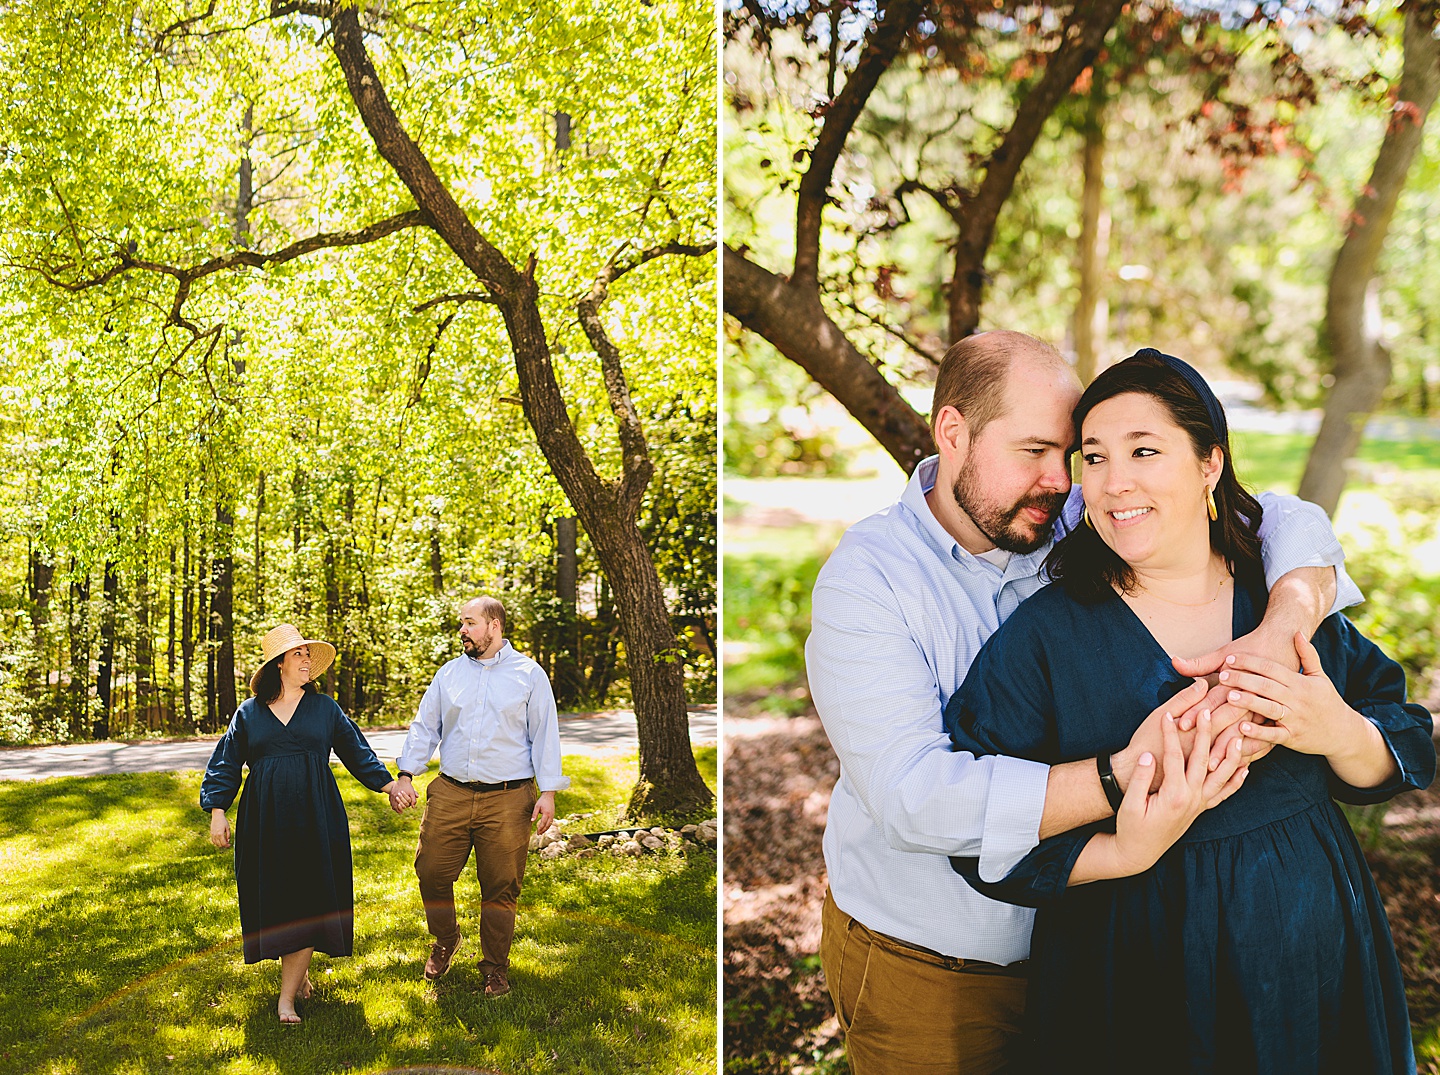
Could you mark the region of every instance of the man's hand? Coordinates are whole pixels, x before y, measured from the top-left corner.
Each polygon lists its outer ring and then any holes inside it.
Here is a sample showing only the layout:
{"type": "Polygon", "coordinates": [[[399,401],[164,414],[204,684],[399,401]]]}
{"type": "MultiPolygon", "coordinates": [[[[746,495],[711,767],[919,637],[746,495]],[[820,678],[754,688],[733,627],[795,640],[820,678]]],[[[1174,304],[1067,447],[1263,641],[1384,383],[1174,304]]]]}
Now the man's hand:
{"type": "Polygon", "coordinates": [[[541,793],[537,799],[532,814],[532,821],[538,821],[535,832],[542,835],[552,824],[555,814],[554,791],[547,791],[541,793]]]}
{"type": "Polygon", "coordinates": [[[210,842],[218,848],[229,848],[231,844],[231,835],[229,823],[225,811],[213,808],[210,832],[210,842]]]}
{"type": "Polygon", "coordinates": [[[1346,703],[1322,668],[1318,653],[1302,633],[1296,633],[1294,643],[1302,665],[1299,673],[1260,658],[1238,655],[1220,676],[1240,697],[1236,700],[1271,723],[1244,722],[1245,735],[1304,753],[1324,756],[1336,778],[1359,788],[1373,788],[1394,779],[1400,769],[1385,739],[1376,726],[1346,703]]]}
{"type": "Polygon", "coordinates": [[[418,803],[418,794],[413,787],[410,777],[402,776],[386,787],[392,810],[398,814],[418,803]]]}
{"type": "MultiPolygon", "coordinates": [[[[1126,748],[1112,755],[1112,766],[1117,780],[1122,790],[1128,791],[1131,775],[1135,772],[1140,756],[1148,754],[1153,758],[1164,758],[1165,742],[1162,723],[1168,717],[1180,718],[1182,714],[1198,712],[1196,708],[1205,702],[1207,686],[1204,680],[1197,680],[1150,713],[1136,730],[1126,748]]],[[[1149,769],[1150,782],[1146,792],[1158,789],[1165,774],[1161,765],[1149,769]]],[[[1190,736],[1183,736],[1182,751],[1189,746],[1190,736]]]]}

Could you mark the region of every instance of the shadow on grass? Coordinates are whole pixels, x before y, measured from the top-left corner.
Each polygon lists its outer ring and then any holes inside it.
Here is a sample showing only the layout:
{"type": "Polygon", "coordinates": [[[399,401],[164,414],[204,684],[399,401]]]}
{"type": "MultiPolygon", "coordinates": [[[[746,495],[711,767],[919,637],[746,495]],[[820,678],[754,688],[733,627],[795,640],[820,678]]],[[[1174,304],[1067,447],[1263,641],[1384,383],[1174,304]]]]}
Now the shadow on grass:
{"type": "MultiPolygon", "coordinates": [[[[384,802],[343,776],[340,782],[355,835],[356,955],[345,959],[315,958],[315,995],[302,1009],[304,1024],[282,1029],[275,1014],[279,964],[242,964],[230,855],[209,848],[196,800],[200,775],[93,778],[24,786],[35,798],[6,819],[0,862],[23,851],[35,860],[31,883],[8,890],[0,919],[0,974],[27,987],[0,994],[0,1073],[252,1070],[252,1062],[285,1075],[435,1066],[503,1072],[713,1071],[715,1060],[715,866],[713,854],[697,851],[693,860],[659,856],[640,860],[531,860],[522,897],[508,997],[484,998],[477,941],[468,941],[450,975],[435,987],[420,977],[428,940],[412,867],[418,812],[396,817],[384,802]],[[26,827],[45,827],[40,839],[26,827]]],[[[478,939],[479,895],[473,872],[456,886],[463,931],[478,939]]]]}

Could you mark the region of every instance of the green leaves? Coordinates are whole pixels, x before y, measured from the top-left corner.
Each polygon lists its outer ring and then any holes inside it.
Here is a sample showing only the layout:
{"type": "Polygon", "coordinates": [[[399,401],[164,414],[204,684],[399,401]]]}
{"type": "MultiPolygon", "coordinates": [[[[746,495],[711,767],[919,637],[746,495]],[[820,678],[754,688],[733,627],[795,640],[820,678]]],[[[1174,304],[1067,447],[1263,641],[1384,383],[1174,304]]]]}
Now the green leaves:
{"type": "MultiPolygon", "coordinates": [[[[278,617],[293,616],[366,641],[369,677],[392,687],[386,702],[402,706],[420,674],[448,644],[450,603],[481,588],[515,594],[545,584],[552,545],[542,528],[567,507],[520,411],[513,357],[498,310],[482,302],[424,304],[482,287],[429,228],[411,228],[364,245],[317,251],[268,268],[228,268],[190,280],[189,269],[239,251],[275,252],[312,235],[356,230],[415,207],[360,120],[319,19],[295,14],[272,20],[264,3],[150,4],[33,0],[0,13],[0,166],[0,430],[0,514],[14,540],[0,552],[0,579],[23,595],[25,543],[59,564],[58,585],[121,562],[123,587],[187,547],[202,592],[205,557],[235,555],[237,652],[278,617]],[[234,514],[234,527],[215,526],[218,506],[234,514]],[[248,161],[251,197],[246,204],[239,174],[248,161]]],[[[665,243],[714,241],[714,33],[710,10],[675,0],[640,6],[611,3],[398,5],[367,15],[370,51],[401,120],[482,233],[519,267],[534,253],[547,331],[578,435],[605,477],[620,474],[614,417],[574,307],[611,258],[665,243]],[[570,148],[556,146],[556,114],[571,116],[570,148]]],[[[663,469],[711,474],[709,530],[672,502],[691,495],[684,483],[654,482],[650,494],[656,517],[693,519],[656,542],[713,549],[714,258],[661,257],[617,281],[600,314],[622,353],[641,423],[656,425],[663,469]],[[670,431],[667,417],[681,399],[705,422],[670,431]]],[[[695,568],[684,550],[668,557],[680,572],[695,568]]]]}

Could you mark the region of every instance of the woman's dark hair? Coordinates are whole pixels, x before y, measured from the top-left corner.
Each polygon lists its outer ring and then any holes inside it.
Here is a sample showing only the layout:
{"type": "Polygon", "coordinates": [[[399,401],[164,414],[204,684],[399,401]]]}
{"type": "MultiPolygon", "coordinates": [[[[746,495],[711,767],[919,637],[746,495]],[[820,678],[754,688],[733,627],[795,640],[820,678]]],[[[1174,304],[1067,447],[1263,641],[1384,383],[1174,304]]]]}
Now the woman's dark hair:
{"type": "MultiPolygon", "coordinates": [[[[268,705],[280,697],[283,687],[280,671],[280,667],[285,655],[281,654],[261,667],[254,689],[255,696],[261,703],[268,705]]],[[[304,685],[303,690],[310,693],[319,693],[318,684],[312,680],[304,685]]]]}
{"type": "MultiPolygon", "coordinates": [[[[1238,581],[1251,583],[1264,578],[1258,530],[1262,512],[1258,501],[1237,481],[1227,431],[1217,429],[1209,407],[1192,383],[1156,351],[1147,348],[1100,373],[1084,392],[1072,415],[1078,445],[1085,416],[1099,403],[1123,394],[1138,393],[1156,400],[1188,435],[1198,459],[1206,459],[1217,445],[1223,453],[1222,471],[1214,492],[1218,519],[1210,522],[1210,547],[1223,556],[1238,581]]],[[[1134,570],[1102,540],[1094,529],[1082,523],[1052,548],[1043,567],[1051,580],[1062,583],[1070,595],[1083,603],[1095,603],[1111,595],[1115,588],[1132,593],[1137,585],[1134,570]]]]}

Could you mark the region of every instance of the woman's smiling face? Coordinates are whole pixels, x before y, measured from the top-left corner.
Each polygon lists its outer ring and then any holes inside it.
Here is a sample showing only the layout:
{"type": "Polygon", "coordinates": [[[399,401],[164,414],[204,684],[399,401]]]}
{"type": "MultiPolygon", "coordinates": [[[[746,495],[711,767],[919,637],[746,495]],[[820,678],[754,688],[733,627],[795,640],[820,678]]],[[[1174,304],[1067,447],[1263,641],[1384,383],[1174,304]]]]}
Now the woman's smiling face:
{"type": "Polygon", "coordinates": [[[1173,419],[1165,406],[1149,395],[1132,392],[1115,396],[1094,406],[1085,417],[1081,432],[1082,490],[1091,521],[1100,537],[1125,561],[1136,568],[1161,568],[1183,563],[1210,547],[1206,494],[1218,480],[1224,458],[1218,446],[1206,460],[1198,459],[1191,438],[1173,419]]]}
{"type": "Polygon", "coordinates": [[[280,667],[282,682],[292,687],[301,687],[311,679],[312,660],[307,644],[288,651],[281,660],[280,667]]]}

